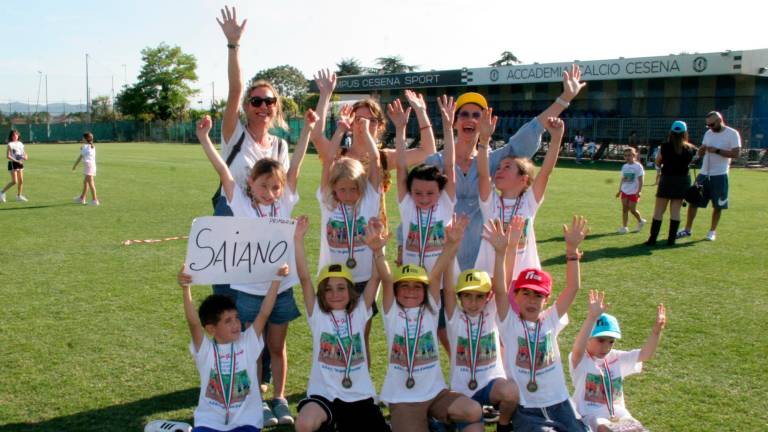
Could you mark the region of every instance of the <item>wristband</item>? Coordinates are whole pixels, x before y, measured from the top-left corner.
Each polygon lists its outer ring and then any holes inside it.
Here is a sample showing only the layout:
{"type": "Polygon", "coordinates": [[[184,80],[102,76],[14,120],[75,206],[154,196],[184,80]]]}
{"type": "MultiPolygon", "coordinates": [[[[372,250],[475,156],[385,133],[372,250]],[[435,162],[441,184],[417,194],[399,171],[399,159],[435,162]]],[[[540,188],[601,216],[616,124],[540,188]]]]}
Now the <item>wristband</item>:
{"type": "Polygon", "coordinates": [[[236,44],[228,43],[227,46],[229,49],[234,49],[239,47],[239,44],[236,44]]]}
{"type": "Polygon", "coordinates": [[[566,255],[566,260],[569,261],[578,261],[582,258],[583,254],[583,252],[577,249],[574,255],[566,255]]]}
{"type": "Polygon", "coordinates": [[[422,127],[420,127],[420,130],[429,129],[427,128],[432,128],[432,126],[433,125],[430,124],[426,125],[422,127]]]}
{"type": "Polygon", "coordinates": [[[560,97],[558,96],[555,101],[555,102],[559,104],[565,108],[567,108],[570,106],[570,102],[566,101],[560,97]]]}

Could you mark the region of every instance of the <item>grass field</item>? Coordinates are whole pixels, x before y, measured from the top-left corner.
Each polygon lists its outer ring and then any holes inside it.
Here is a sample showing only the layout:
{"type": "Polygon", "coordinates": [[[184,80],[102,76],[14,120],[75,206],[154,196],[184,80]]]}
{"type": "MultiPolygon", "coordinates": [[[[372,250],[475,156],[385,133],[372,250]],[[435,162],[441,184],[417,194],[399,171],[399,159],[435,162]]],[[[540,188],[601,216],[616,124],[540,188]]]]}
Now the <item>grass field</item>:
{"type": "MultiPolygon", "coordinates": [[[[175,275],[186,251],[184,240],[122,246],[122,240],[160,238],[187,234],[192,218],[211,213],[209,200],[218,181],[199,147],[192,145],[138,144],[98,144],[98,187],[102,207],[80,206],[70,201],[81,189],[82,171],[70,172],[78,151],[75,145],[28,145],[30,159],[25,170],[27,203],[8,202],[0,205],[0,224],[3,230],[0,272],[3,318],[0,327],[0,431],[66,431],[141,430],[150,419],[165,418],[191,422],[198,395],[198,375],[187,349],[189,338],[175,275]]],[[[702,240],[708,228],[710,211],[701,212],[692,236],[673,248],[641,246],[648,233],[614,235],[620,223],[620,205],[615,196],[619,165],[574,166],[564,161],[555,171],[536,225],[542,264],[555,278],[555,293],[562,291],[565,265],[561,226],[574,213],[587,215],[593,231],[583,245],[582,288],[570,314],[571,323],[559,338],[564,359],[584,318],[587,289],[606,290],[614,314],[620,318],[624,336],[616,347],[626,349],[642,346],[652,326],[657,302],[666,303],[669,323],[656,357],[645,365],[644,372],[625,381],[628,409],[653,431],[768,430],[768,353],[766,239],[768,173],[738,169],[731,176],[731,209],[724,212],[716,243],[702,240]]],[[[290,324],[287,395],[293,407],[304,395],[310,367],[311,337],[302,317],[290,324]]],[[[313,195],[319,178],[319,165],[311,154],[300,178],[300,202],[294,214],[312,214],[308,251],[310,263],[317,263],[318,205],[313,195]]],[[[386,346],[381,318],[376,317],[372,334],[372,376],[378,389],[384,379],[386,346]]],[[[651,220],[653,187],[647,187],[639,211],[651,220]]],[[[197,302],[211,292],[209,286],[192,289],[197,302]]],[[[394,225],[398,218],[392,190],[388,206],[394,225]]]]}

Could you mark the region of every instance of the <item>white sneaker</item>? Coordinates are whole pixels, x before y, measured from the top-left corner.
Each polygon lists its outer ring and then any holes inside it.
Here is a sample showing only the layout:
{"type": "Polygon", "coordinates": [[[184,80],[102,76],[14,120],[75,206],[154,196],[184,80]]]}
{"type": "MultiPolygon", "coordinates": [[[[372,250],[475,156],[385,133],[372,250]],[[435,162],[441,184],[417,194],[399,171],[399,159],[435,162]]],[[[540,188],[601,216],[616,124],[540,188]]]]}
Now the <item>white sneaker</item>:
{"type": "Polygon", "coordinates": [[[709,230],[706,236],[706,240],[711,241],[715,241],[716,239],[716,232],[713,230],[709,230]]]}
{"type": "Polygon", "coordinates": [[[190,432],[192,429],[191,425],[183,422],[179,422],[164,420],[155,420],[147,424],[144,429],[144,432],[190,432]]]}
{"type": "Polygon", "coordinates": [[[100,201],[98,200],[92,200],[87,204],[93,206],[98,206],[100,205],[100,201]]]}
{"type": "Polygon", "coordinates": [[[647,220],[645,219],[641,219],[638,223],[636,227],[633,231],[634,232],[638,232],[642,231],[643,228],[647,222],[647,220]]]}
{"type": "Polygon", "coordinates": [[[27,202],[28,200],[28,198],[23,195],[17,195],[16,197],[16,201],[19,202],[27,202]]]}
{"type": "Polygon", "coordinates": [[[626,227],[622,227],[617,230],[617,233],[621,234],[625,234],[629,232],[629,231],[628,227],[624,226],[626,227]]]}
{"type": "Polygon", "coordinates": [[[79,196],[73,198],[73,202],[76,203],[82,204],[86,204],[86,199],[79,196]]]}
{"type": "Polygon", "coordinates": [[[0,193],[0,203],[5,203],[6,201],[6,194],[4,193],[0,193]]]}

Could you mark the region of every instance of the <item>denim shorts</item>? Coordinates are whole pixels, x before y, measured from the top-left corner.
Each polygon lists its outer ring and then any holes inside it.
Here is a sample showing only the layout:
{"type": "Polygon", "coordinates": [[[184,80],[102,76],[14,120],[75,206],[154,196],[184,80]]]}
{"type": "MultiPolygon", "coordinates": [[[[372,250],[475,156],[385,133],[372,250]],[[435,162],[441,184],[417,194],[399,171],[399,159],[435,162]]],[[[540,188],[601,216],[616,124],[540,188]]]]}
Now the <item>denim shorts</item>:
{"type": "MultiPolygon", "coordinates": [[[[289,289],[277,295],[273,309],[268,319],[268,323],[273,324],[285,324],[301,316],[300,312],[296,304],[293,293],[293,289],[289,289]]],[[[237,293],[236,302],[239,318],[244,325],[254,321],[260,309],[265,296],[255,295],[243,292],[235,291],[237,293]]]]}
{"type": "MultiPolygon", "coordinates": [[[[354,284],[355,288],[356,291],[362,296],[367,285],[368,281],[362,281],[364,282],[359,282],[354,284]]],[[[372,318],[378,314],[378,308],[376,303],[376,299],[373,300],[372,307],[371,306],[372,311],[371,318],[372,318]]]]}
{"type": "Polygon", "coordinates": [[[564,401],[548,407],[540,408],[527,408],[519,405],[512,418],[513,431],[517,432],[530,432],[551,431],[574,432],[589,432],[590,429],[577,417],[569,398],[564,401]]]}

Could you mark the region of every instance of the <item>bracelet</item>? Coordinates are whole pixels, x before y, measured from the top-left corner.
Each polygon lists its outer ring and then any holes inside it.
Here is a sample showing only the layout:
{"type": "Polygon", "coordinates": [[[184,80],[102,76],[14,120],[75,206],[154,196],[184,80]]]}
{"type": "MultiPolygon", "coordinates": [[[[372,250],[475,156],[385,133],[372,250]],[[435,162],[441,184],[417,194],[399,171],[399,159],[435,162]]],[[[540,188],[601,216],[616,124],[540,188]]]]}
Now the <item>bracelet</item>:
{"type": "Polygon", "coordinates": [[[582,258],[583,254],[583,252],[577,249],[574,255],[566,255],[566,260],[569,261],[578,261],[582,258]]]}
{"type": "Polygon", "coordinates": [[[239,44],[236,44],[228,43],[227,46],[229,49],[234,49],[239,47],[239,44]]]}
{"type": "Polygon", "coordinates": [[[419,128],[421,129],[419,130],[429,129],[427,128],[432,128],[432,125],[430,124],[427,125],[419,128]]]}
{"type": "Polygon", "coordinates": [[[570,102],[566,101],[559,96],[558,96],[555,101],[555,102],[559,104],[565,108],[567,108],[570,106],[570,102]]]}
{"type": "Polygon", "coordinates": [[[374,258],[378,258],[386,256],[383,254],[385,253],[374,253],[373,256],[374,258]]]}

